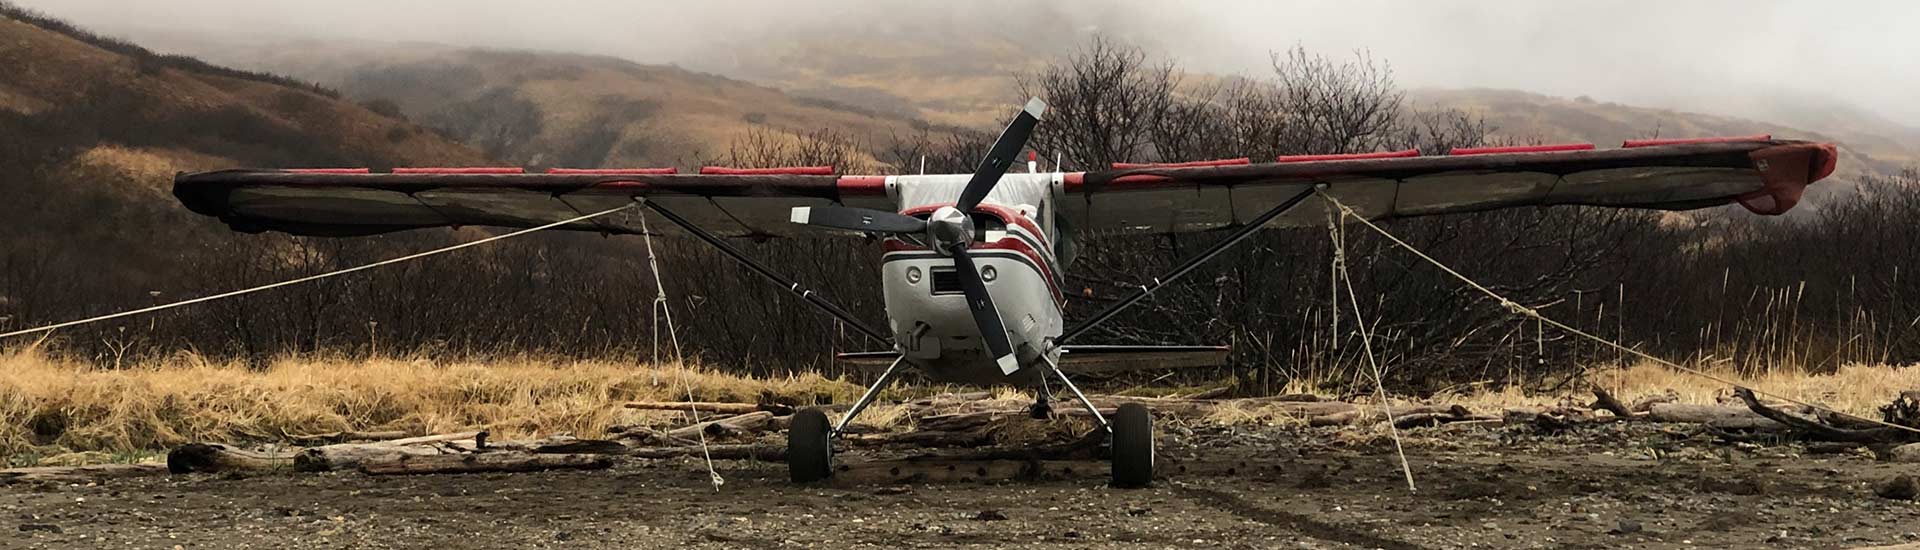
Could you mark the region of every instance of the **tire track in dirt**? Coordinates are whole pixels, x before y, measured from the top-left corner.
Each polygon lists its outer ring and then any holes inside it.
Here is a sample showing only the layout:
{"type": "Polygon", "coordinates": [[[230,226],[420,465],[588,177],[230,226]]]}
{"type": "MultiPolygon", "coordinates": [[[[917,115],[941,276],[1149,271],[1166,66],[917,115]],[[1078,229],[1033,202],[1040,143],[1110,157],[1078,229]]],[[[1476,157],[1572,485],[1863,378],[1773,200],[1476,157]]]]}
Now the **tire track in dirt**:
{"type": "Polygon", "coordinates": [[[1173,491],[1190,501],[1215,508],[1250,520],[1299,533],[1306,536],[1326,541],[1387,550],[1427,550],[1421,546],[1402,541],[1390,539],[1316,520],[1304,515],[1260,507],[1237,496],[1225,492],[1191,486],[1172,486],[1173,491]]]}

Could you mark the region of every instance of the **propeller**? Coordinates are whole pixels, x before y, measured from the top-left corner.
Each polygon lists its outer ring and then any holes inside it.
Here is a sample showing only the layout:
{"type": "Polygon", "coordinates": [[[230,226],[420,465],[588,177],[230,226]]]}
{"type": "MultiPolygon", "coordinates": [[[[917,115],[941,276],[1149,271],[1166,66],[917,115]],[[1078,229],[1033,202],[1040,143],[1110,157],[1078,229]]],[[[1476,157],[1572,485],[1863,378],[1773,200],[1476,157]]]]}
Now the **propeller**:
{"type": "Polygon", "coordinates": [[[829,228],[877,233],[906,234],[925,232],[931,247],[953,258],[963,293],[986,348],[1004,375],[1020,369],[1007,330],[988,289],[968,251],[974,235],[971,213],[989,194],[1006,173],[1030,137],[1047,107],[1040,98],[1031,98],[998,138],[979,165],[954,205],[938,208],[925,220],[892,212],[835,206],[793,208],[791,219],[793,223],[829,228]]]}

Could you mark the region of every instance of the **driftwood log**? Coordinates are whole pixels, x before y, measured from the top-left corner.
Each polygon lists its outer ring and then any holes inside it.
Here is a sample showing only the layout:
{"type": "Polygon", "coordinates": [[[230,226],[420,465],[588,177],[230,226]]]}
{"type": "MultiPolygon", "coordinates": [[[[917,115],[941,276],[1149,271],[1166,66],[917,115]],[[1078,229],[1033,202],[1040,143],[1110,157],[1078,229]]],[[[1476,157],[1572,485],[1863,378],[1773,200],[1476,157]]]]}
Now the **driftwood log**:
{"type": "Polygon", "coordinates": [[[1702,424],[1719,429],[1746,430],[1782,429],[1782,424],[1759,414],[1747,408],[1717,405],[1706,405],[1671,403],[1655,403],[1649,409],[1646,418],[1655,422],[1670,423],[1702,424]]]}
{"type": "MultiPolygon", "coordinates": [[[[1888,443],[1915,440],[1918,433],[1904,429],[1876,424],[1871,428],[1852,429],[1832,426],[1769,406],[1760,402],[1748,388],[1737,388],[1734,393],[1745,403],[1751,412],[1781,424],[1798,433],[1820,440],[1865,443],[1888,443]]],[[[1852,418],[1854,424],[1871,424],[1863,419],[1852,418]]]]}
{"type": "Polygon", "coordinates": [[[193,443],[176,448],[168,453],[166,464],[168,472],[176,474],[192,473],[245,472],[288,470],[293,468],[295,453],[283,451],[248,451],[217,443],[193,443]]]}
{"type": "Polygon", "coordinates": [[[339,444],[303,449],[293,457],[293,470],[305,472],[352,470],[363,464],[395,461],[403,457],[433,456],[460,453],[464,451],[433,445],[351,444],[339,444]]]}
{"type": "Polygon", "coordinates": [[[428,455],[396,455],[389,459],[363,461],[356,466],[361,472],[373,475],[542,471],[556,469],[602,469],[612,466],[614,458],[606,455],[572,454],[545,454],[522,451],[491,451],[471,453],[428,455]]]}
{"type": "Polygon", "coordinates": [[[701,437],[703,433],[709,438],[720,438],[758,432],[772,428],[777,422],[775,413],[767,411],[756,411],[748,413],[719,418],[668,431],[667,436],[675,438],[693,440],[701,437]]]}

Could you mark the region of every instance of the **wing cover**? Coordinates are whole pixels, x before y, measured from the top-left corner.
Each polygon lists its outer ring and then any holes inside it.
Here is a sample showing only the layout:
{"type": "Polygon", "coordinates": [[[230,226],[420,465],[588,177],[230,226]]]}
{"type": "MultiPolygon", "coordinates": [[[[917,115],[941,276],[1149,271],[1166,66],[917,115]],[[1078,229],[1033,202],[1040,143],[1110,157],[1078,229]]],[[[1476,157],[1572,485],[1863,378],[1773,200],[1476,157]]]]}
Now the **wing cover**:
{"type": "MultiPolygon", "coordinates": [[[[1458,156],[1405,156],[1401,153],[1341,156],[1285,157],[1278,163],[1195,167],[1152,166],[1063,175],[1061,211],[1076,228],[1101,233],[1153,233],[1199,231],[1239,225],[1312,185],[1327,183],[1329,193],[1373,219],[1478,211],[1522,205],[1579,205],[1684,210],[1739,203],[1757,214],[1778,215],[1794,206],[1806,186],[1833,173],[1837,153],[1832,145],[1751,136],[1719,140],[1683,140],[1630,143],[1621,149],[1593,150],[1589,147],[1550,146],[1474,151],[1458,156]]],[[[1325,224],[1327,217],[1321,201],[1310,201],[1270,222],[1272,227],[1299,227],[1325,224]]]]}
{"type": "MultiPolygon", "coordinates": [[[[425,173],[354,173],[335,170],[229,170],[178,175],[174,195],[194,212],[220,218],[235,230],[247,232],[278,231],[302,235],[353,236],[422,228],[473,225],[529,227],[618,206],[639,198],[655,201],[718,235],[740,237],[788,236],[799,232],[820,233],[787,222],[791,207],[841,205],[888,208],[883,184],[869,178],[785,173],[770,174],[683,175],[653,171],[563,171],[559,173],[531,174],[472,171],[440,171],[425,173]]],[[[579,223],[566,229],[624,234],[640,234],[639,213],[631,212],[579,223]]],[[[656,232],[677,232],[670,224],[654,223],[647,227],[656,232]]]]}
{"type": "MultiPolygon", "coordinates": [[[[1008,178],[1054,178],[1061,213],[1073,228],[1099,233],[1154,233],[1200,231],[1238,225],[1317,183],[1363,214],[1376,219],[1477,211],[1524,205],[1586,205],[1683,210],[1738,203],[1759,214],[1781,214],[1793,206],[1806,186],[1833,173],[1836,157],[1834,145],[1747,136],[1714,140],[1638,141],[1620,149],[1590,150],[1554,146],[1484,150],[1449,156],[1406,156],[1407,152],[1281,158],[1281,162],[1252,164],[1131,165],[1108,171],[1046,175],[1010,174],[1008,178]]],[[[515,169],[408,170],[403,173],[374,173],[364,170],[231,170],[178,175],[173,192],[190,210],[219,218],[238,231],[338,236],[363,235],[421,228],[472,225],[531,227],[613,207],[641,198],[659,203],[718,235],[740,237],[833,235],[788,222],[793,207],[838,205],[892,210],[917,190],[903,188],[931,177],[897,177],[901,189],[889,190],[895,179],[883,176],[838,176],[816,169],[766,171],[708,170],[702,175],[683,175],[664,170],[595,170],[524,175],[515,169]]],[[[641,232],[638,210],[580,223],[567,229],[629,234],[641,232]]],[[[1324,205],[1310,201],[1270,222],[1273,228],[1324,224],[1324,205]]],[[[678,229],[652,223],[648,228],[670,234],[678,229]]]]}

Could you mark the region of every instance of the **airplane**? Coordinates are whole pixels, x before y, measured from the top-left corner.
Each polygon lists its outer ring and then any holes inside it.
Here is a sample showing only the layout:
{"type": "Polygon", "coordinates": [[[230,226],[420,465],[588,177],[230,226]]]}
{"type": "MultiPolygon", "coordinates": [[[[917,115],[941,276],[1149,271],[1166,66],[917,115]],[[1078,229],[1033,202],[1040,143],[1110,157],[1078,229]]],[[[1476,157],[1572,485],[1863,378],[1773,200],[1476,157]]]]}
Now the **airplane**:
{"type": "MultiPolygon", "coordinates": [[[[818,407],[797,412],[788,431],[789,475],[794,482],[822,481],[833,474],[832,443],[905,367],[939,381],[987,385],[1039,386],[1032,412],[1046,417],[1052,379],[1062,384],[1106,433],[1114,487],[1149,485],[1156,469],[1152,413],[1137,404],[1122,405],[1109,417],[1101,413],[1059,367],[1063,354],[1157,350],[1077,345],[1086,332],[1261,230],[1325,224],[1329,205],[1308,198],[1322,192],[1372,220],[1540,205],[1566,205],[1687,210],[1737,203],[1756,214],[1778,216],[1794,206],[1807,186],[1833,173],[1838,155],[1832,144],[1774,139],[1766,135],[1717,138],[1637,140],[1604,151],[1585,144],[1453,149],[1442,156],[1406,151],[1287,156],[1256,164],[1247,158],[1180,163],[1116,164],[1106,171],[1040,172],[1030,151],[1027,173],[1008,173],[1047,109],[1041,98],[1026,103],[971,174],[837,175],[833,167],[750,169],[703,167],[697,175],[671,169],[553,169],[535,175],[518,168],[453,168],[224,170],[177,175],[173,192],[186,207],[244,232],[279,231],[296,235],[355,236],[424,228],[468,226],[535,227],[636,203],[675,226],[655,233],[692,235],[862,333],[893,346],[877,354],[890,364],[835,425],[818,407]],[[824,297],[738,250],[728,239],[815,238],[839,233],[882,237],[881,285],[888,322],[885,332],[869,327],[824,297]],[[1063,276],[1079,236],[1203,231],[1227,233],[1218,243],[1191,257],[1090,317],[1067,325],[1063,276]]],[[[561,225],[560,229],[641,235],[647,226],[608,217],[561,225]]]]}

